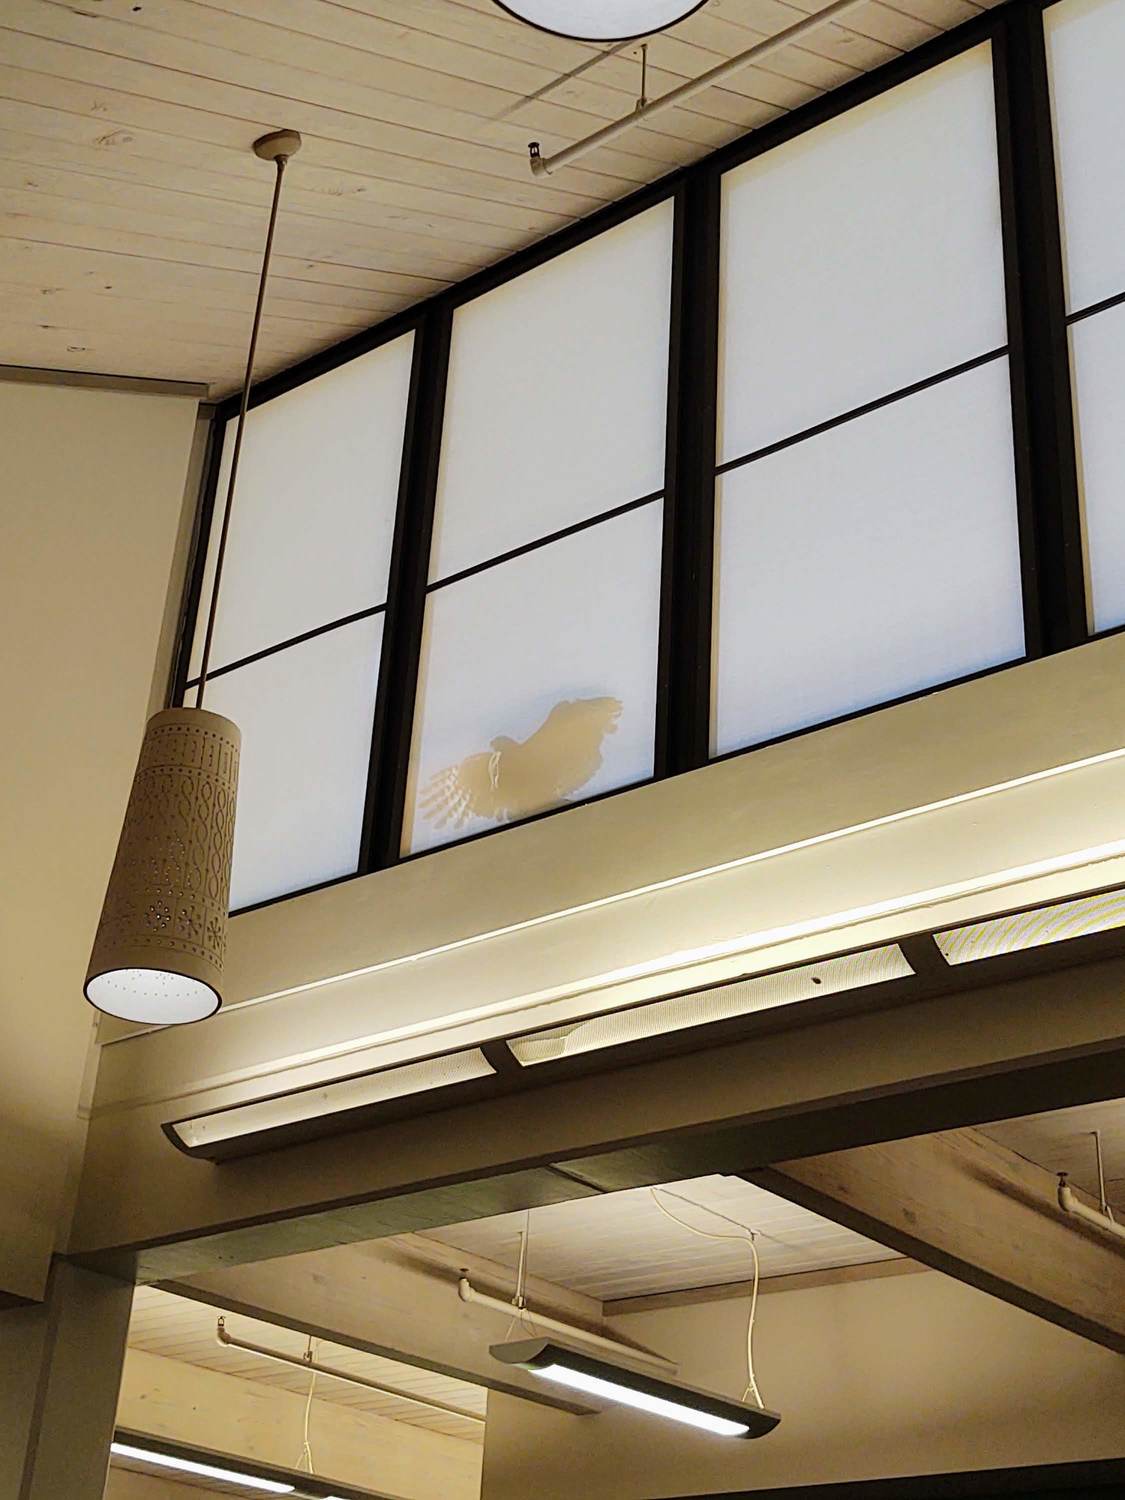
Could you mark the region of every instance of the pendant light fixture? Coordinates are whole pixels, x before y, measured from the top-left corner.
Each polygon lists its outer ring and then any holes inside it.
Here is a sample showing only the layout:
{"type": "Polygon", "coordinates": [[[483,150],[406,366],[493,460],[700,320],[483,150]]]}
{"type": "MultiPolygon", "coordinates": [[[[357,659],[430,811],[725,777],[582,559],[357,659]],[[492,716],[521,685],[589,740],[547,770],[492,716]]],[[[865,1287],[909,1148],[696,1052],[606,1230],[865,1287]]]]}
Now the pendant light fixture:
{"type": "Polygon", "coordinates": [[[501,9],[539,29],[571,39],[602,42],[618,42],[646,36],[668,28],[702,7],[706,0],[495,0],[501,9]]]}
{"type": "Polygon", "coordinates": [[[497,1361],[526,1370],[542,1380],[591,1396],[607,1404],[622,1405],[720,1436],[756,1439],[775,1429],[781,1420],[778,1413],[705,1392],[669,1378],[644,1374],[570,1346],[551,1336],[490,1346],[490,1353],[497,1361]]]}
{"type": "Polygon", "coordinates": [[[100,1011],[128,1021],[163,1025],[193,1022],[214,1014],[222,1003],[222,977],[226,943],[241,732],[231,720],[202,708],[215,624],[218,598],[284,170],[302,143],[298,132],[282,130],[258,139],[252,148],[259,158],[276,163],[276,176],[217,551],[195,706],[166,709],[154,715],[147,724],[84,987],[86,998],[100,1011]]]}

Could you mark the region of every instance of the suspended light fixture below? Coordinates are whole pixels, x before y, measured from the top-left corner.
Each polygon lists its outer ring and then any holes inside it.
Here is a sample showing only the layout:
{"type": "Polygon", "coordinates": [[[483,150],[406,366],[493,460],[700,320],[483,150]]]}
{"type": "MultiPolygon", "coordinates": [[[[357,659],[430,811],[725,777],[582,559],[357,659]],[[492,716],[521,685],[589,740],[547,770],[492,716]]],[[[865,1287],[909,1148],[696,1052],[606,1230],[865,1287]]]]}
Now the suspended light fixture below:
{"type": "Polygon", "coordinates": [[[275,163],[276,176],[218,546],[195,707],[169,708],[154,715],[147,725],[84,987],[86,998],[100,1011],[129,1021],[162,1025],[194,1022],[214,1014],[222,1003],[222,979],[226,942],[241,732],[231,720],[203,708],[224,557],[285,165],[302,143],[295,131],[277,131],[253,143],[256,156],[275,163]]]}
{"type": "Polygon", "coordinates": [[[702,7],[706,0],[495,0],[499,7],[518,19],[547,32],[578,40],[605,42],[618,42],[646,36],[670,27],[702,7]]]}
{"type": "Polygon", "coordinates": [[[752,1439],[766,1435],[780,1423],[780,1415],[763,1407],[750,1406],[691,1387],[675,1380],[641,1373],[580,1350],[549,1337],[492,1345],[490,1351],[492,1357],[503,1363],[525,1369],[540,1379],[592,1396],[606,1403],[622,1405],[717,1435],[752,1439]]]}

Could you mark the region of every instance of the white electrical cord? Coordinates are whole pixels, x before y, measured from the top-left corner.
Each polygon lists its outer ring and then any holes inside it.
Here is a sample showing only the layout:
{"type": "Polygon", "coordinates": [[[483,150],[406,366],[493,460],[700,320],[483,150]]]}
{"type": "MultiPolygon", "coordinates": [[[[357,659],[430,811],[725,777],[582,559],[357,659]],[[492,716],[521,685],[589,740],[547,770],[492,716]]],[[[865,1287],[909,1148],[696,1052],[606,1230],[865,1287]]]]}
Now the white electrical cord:
{"type": "MultiPolygon", "coordinates": [[[[758,1388],[754,1371],[753,1338],[755,1325],[760,1277],[759,1258],[755,1242],[756,1236],[753,1230],[745,1228],[742,1234],[718,1233],[701,1229],[680,1218],[669,1210],[661,1200],[655,1188],[650,1188],[650,1194],[654,1202],[664,1215],[679,1226],[700,1237],[712,1240],[737,1241],[746,1243],[749,1247],[753,1263],[753,1277],[746,1339],[747,1383],[742,1396],[743,1402],[751,1393],[761,1410],[766,1408],[758,1388]]],[[[684,1199],[680,1200],[702,1212],[716,1213],[704,1206],[684,1199]]]]}
{"type": "MultiPolygon", "coordinates": [[[[311,1410],[317,1375],[313,1369],[310,1373],[310,1381],[305,1405],[303,1431],[303,1447],[296,1466],[298,1471],[302,1471],[307,1461],[308,1472],[311,1476],[316,1473],[310,1439],[310,1430],[311,1410]]],[[[314,1344],[310,1335],[307,1346],[306,1357],[311,1363],[314,1357],[314,1344]]]]}

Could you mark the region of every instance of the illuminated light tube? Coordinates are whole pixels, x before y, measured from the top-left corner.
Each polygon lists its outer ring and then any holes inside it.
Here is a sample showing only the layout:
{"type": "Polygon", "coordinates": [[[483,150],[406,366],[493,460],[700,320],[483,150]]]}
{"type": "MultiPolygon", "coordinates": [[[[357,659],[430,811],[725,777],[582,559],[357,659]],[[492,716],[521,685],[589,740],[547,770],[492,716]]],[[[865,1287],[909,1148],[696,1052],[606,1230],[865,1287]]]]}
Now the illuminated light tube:
{"type": "Polygon", "coordinates": [[[1120,889],[996,917],[935,933],[934,940],[949,965],[960,965],[1111,931],[1125,926],[1125,892],[1120,889]]]}
{"type": "Polygon", "coordinates": [[[522,1368],[546,1381],[720,1436],[751,1438],[763,1437],[780,1423],[780,1415],[767,1409],[749,1406],[659,1377],[638,1373],[565,1345],[553,1339],[533,1339],[491,1346],[490,1353],[500,1362],[522,1368]]]}
{"type": "Polygon", "coordinates": [[[295,1487],[291,1484],[249,1475],[208,1464],[114,1441],[111,1445],[111,1455],[166,1468],[199,1477],[211,1479],[228,1484],[237,1484],[251,1490],[273,1494],[295,1494],[295,1487]]]}
{"type": "Polygon", "coordinates": [[[163,1124],[163,1130],[172,1143],[187,1154],[217,1160],[338,1133],[373,1121],[383,1106],[430,1092],[478,1084],[495,1076],[495,1070],[478,1048],[340,1079],[163,1124]]]}

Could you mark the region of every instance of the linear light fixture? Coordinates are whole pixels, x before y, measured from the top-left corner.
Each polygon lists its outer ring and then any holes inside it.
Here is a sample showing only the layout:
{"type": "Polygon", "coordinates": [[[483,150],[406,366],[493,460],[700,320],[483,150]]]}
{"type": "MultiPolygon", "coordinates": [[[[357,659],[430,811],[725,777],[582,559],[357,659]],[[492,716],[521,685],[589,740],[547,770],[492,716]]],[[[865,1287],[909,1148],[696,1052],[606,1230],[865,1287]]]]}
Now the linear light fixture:
{"type": "Polygon", "coordinates": [[[249,1490],[274,1494],[295,1494],[295,1485],[246,1474],[150,1449],[141,1448],[128,1444],[115,1441],[111,1444],[111,1455],[228,1484],[240,1485],[249,1490]]]}
{"type": "Polygon", "coordinates": [[[1125,891],[1119,889],[997,917],[936,933],[933,939],[949,965],[959,965],[1106,932],[1125,926],[1125,891]]]}
{"type": "Polygon", "coordinates": [[[914,971],[897,944],[840,956],[765,975],[756,976],[570,1023],[509,1041],[509,1049],[522,1066],[529,1067],[724,1020],[732,1019],[837,993],[914,977],[914,971]]]}
{"type": "Polygon", "coordinates": [[[380,1108],[402,1098],[469,1085],[494,1076],[495,1070],[480,1049],[471,1049],[274,1095],[162,1125],[166,1136],[184,1153],[213,1160],[294,1143],[361,1126],[373,1119],[380,1108]]]}
{"type": "Polygon", "coordinates": [[[489,1351],[495,1359],[508,1365],[523,1368],[543,1380],[720,1436],[758,1438],[773,1430],[781,1420],[779,1414],[763,1408],[752,1407],[675,1382],[630,1370],[567,1346],[554,1339],[534,1339],[494,1345],[489,1351]]]}

